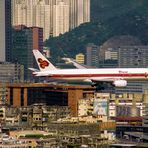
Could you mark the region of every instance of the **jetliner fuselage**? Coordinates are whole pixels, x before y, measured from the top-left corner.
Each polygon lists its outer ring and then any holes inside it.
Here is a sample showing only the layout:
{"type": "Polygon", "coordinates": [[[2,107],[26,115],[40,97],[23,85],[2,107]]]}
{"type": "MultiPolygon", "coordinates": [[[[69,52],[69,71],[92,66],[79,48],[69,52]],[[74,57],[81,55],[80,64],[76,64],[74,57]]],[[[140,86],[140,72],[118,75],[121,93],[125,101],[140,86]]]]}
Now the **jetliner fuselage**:
{"type": "Polygon", "coordinates": [[[95,79],[99,80],[106,79],[110,80],[109,79],[113,80],[115,77],[115,79],[119,78],[128,79],[139,79],[137,80],[144,79],[148,79],[148,69],[146,68],[123,68],[121,69],[115,68],[113,69],[60,69],[48,71],[36,72],[35,73],[36,76],[46,76],[57,79],[70,80],[78,80],[95,79]]]}

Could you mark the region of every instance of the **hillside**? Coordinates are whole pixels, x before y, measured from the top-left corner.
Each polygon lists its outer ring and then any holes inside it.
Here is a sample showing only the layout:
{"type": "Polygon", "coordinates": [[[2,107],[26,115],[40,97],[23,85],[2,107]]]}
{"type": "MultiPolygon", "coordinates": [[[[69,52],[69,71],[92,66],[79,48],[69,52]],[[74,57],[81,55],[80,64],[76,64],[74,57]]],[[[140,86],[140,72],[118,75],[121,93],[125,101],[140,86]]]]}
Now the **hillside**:
{"type": "Polygon", "coordinates": [[[99,21],[104,22],[104,21],[109,19],[112,18],[121,16],[127,13],[130,13],[136,11],[136,14],[142,14],[142,16],[145,15],[147,16],[148,15],[147,6],[148,2],[145,0],[127,0],[129,1],[121,0],[116,1],[114,0],[91,0],[91,15],[92,21],[99,21]]]}
{"type": "Polygon", "coordinates": [[[58,61],[62,55],[63,56],[74,57],[75,55],[76,54],[80,52],[85,53],[85,46],[89,43],[94,43],[97,45],[101,45],[110,38],[114,36],[123,35],[131,35],[136,37],[140,39],[143,44],[148,44],[148,9],[145,7],[148,6],[148,1],[146,0],[130,0],[128,1],[118,0],[118,2],[114,0],[92,0],[91,11],[92,19],[90,23],[85,23],[71,31],[60,36],[55,38],[51,38],[45,42],[45,46],[46,46],[50,47],[53,60],[58,61]]]}

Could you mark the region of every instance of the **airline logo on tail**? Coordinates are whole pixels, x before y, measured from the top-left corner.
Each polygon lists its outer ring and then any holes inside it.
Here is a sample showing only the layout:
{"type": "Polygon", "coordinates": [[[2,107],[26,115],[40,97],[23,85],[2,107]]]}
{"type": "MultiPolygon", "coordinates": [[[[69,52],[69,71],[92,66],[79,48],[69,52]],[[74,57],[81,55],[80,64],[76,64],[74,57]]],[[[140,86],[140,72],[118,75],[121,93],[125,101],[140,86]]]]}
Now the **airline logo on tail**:
{"type": "Polygon", "coordinates": [[[49,66],[49,62],[40,58],[38,58],[38,62],[39,62],[41,68],[44,69],[46,69],[44,68],[49,66]]]}
{"type": "Polygon", "coordinates": [[[34,55],[37,63],[40,71],[47,71],[54,70],[57,68],[49,61],[48,60],[48,59],[42,55],[40,51],[36,49],[34,49],[33,52],[34,55]]]}

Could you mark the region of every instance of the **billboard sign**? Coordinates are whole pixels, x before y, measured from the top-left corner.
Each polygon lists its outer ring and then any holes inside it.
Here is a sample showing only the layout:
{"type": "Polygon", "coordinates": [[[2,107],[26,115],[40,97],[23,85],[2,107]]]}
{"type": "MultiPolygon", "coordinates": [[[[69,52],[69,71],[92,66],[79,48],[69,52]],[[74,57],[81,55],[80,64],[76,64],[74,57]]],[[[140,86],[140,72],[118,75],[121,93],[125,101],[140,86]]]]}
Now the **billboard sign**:
{"type": "Polygon", "coordinates": [[[96,115],[100,115],[107,116],[108,114],[107,112],[108,108],[107,110],[108,106],[107,101],[106,99],[96,99],[94,100],[93,109],[93,114],[96,115]]]}

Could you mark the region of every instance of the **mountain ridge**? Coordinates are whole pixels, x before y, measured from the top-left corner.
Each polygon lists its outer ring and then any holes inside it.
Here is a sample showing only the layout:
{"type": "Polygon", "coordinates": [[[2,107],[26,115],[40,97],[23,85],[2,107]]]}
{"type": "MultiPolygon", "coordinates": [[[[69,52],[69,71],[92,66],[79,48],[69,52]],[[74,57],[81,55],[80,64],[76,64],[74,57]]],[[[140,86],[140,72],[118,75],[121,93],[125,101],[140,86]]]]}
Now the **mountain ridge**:
{"type": "Polygon", "coordinates": [[[59,61],[60,57],[64,56],[69,57],[74,57],[76,54],[81,52],[85,54],[85,48],[88,43],[93,43],[97,45],[101,45],[110,38],[114,36],[129,35],[136,37],[140,39],[143,45],[147,45],[148,43],[148,39],[147,41],[148,35],[148,9],[145,8],[148,3],[146,0],[130,0],[127,2],[122,1],[124,0],[120,0],[116,4],[114,0],[106,1],[108,0],[92,0],[91,11],[91,21],[92,22],[83,24],[76,28],[71,31],[59,36],[60,37],[52,37],[48,40],[45,42],[45,46],[50,47],[51,51],[52,59],[55,61],[59,61]],[[118,12],[121,8],[122,6],[122,11],[118,12]],[[97,9],[98,4],[99,8],[97,9]]]}

